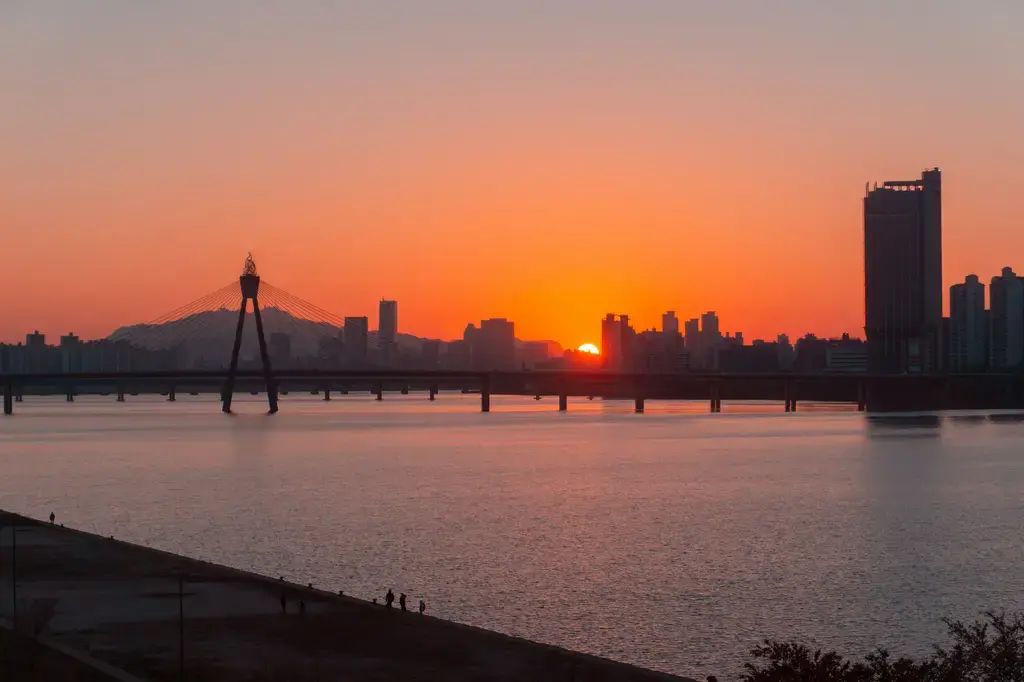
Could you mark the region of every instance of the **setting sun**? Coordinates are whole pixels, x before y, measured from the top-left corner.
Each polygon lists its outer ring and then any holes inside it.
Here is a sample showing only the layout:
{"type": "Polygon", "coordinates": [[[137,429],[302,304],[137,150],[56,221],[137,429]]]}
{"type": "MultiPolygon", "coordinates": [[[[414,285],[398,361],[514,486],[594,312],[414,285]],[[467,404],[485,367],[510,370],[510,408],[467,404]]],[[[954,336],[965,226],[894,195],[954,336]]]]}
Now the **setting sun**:
{"type": "Polygon", "coordinates": [[[579,352],[597,355],[600,353],[599,348],[595,345],[591,343],[586,343],[579,346],[578,350],[579,352]]]}

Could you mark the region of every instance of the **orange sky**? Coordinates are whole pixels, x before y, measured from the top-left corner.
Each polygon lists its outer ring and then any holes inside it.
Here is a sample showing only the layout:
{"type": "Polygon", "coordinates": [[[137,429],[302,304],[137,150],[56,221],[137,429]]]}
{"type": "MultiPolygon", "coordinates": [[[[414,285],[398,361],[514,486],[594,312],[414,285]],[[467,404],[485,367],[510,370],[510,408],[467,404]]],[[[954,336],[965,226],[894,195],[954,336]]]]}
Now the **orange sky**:
{"type": "Polygon", "coordinates": [[[1024,48],[1016,41],[1024,10],[1010,3],[928,3],[928,15],[894,7],[880,24],[872,6],[828,9],[808,0],[787,0],[770,12],[753,0],[706,2],[565,0],[529,10],[507,2],[487,8],[462,0],[438,0],[429,12],[417,3],[279,3],[243,13],[238,2],[118,3],[119,11],[87,12],[68,2],[15,2],[0,11],[0,91],[10,96],[0,111],[1,340],[16,340],[35,327],[49,334],[105,335],[118,325],[153,319],[236,278],[251,249],[266,280],[339,315],[369,315],[374,326],[380,296],[399,300],[401,331],[442,338],[459,337],[467,322],[493,316],[511,318],[521,338],[549,338],[571,346],[598,340],[604,312],[629,313],[642,328],[655,325],[666,308],[685,318],[716,309],[726,331],[742,330],[747,338],[855,332],[862,327],[861,199],[865,181],[912,178],[931,165],[944,168],[946,284],[972,271],[987,280],[1006,264],[1024,271],[1024,133],[1024,48]]]}

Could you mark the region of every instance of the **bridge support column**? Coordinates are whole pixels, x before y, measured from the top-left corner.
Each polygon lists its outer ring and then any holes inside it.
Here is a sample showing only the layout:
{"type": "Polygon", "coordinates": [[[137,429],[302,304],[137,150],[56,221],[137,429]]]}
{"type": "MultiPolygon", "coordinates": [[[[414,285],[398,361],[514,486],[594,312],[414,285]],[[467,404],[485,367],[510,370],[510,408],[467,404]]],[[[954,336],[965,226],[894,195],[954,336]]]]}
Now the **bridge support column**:
{"type": "Polygon", "coordinates": [[[170,386],[168,392],[168,402],[176,402],[176,390],[174,386],[170,386]]]}
{"type": "Polygon", "coordinates": [[[712,383],[710,386],[710,412],[717,413],[721,412],[720,386],[716,383],[712,383]]]}
{"type": "Polygon", "coordinates": [[[3,408],[4,414],[9,416],[13,414],[13,407],[14,397],[13,386],[9,380],[3,383],[3,408]]]}
{"type": "Polygon", "coordinates": [[[15,402],[21,403],[22,402],[24,397],[22,393],[20,391],[15,394],[15,402]]]}
{"type": "Polygon", "coordinates": [[[490,376],[485,376],[482,380],[480,393],[481,397],[481,412],[486,413],[490,413],[491,387],[490,376]]]}
{"type": "Polygon", "coordinates": [[[438,387],[433,385],[429,388],[429,401],[435,401],[438,391],[438,387]]]}
{"type": "Polygon", "coordinates": [[[797,411],[796,386],[788,382],[785,387],[785,412],[793,412],[797,411]]]}
{"type": "Polygon", "coordinates": [[[401,390],[401,395],[408,395],[409,393],[409,388],[408,386],[404,386],[401,390]]]}
{"type": "Polygon", "coordinates": [[[66,402],[74,402],[74,392],[72,391],[68,391],[65,396],[66,402]]]}
{"type": "Polygon", "coordinates": [[[559,396],[559,412],[566,412],[568,408],[568,398],[567,394],[563,392],[559,396]]]}
{"type": "Polygon", "coordinates": [[[328,388],[324,390],[323,395],[323,401],[330,401],[331,399],[331,393],[329,388],[328,388]]]}
{"type": "Polygon", "coordinates": [[[242,276],[239,279],[240,284],[241,302],[227,380],[222,390],[222,412],[230,413],[238,362],[246,310],[251,299],[253,307],[253,314],[256,326],[261,360],[268,398],[269,414],[275,414],[278,410],[278,391],[271,369],[258,298],[260,281],[255,264],[250,255],[246,261],[242,276]]]}
{"type": "Polygon", "coordinates": [[[866,384],[862,382],[858,384],[857,411],[862,412],[866,411],[868,394],[868,390],[866,384]]]}
{"type": "Polygon", "coordinates": [[[378,383],[375,388],[376,394],[376,398],[375,396],[376,401],[383,401],[383,383],[378,383]]]}
{"type": "Polygon", "coordinates": [[[122,387],[118,387],[117,392],[117,399],[116,397],[117,402],[125,402],[125,393],[123,388],[122,387]]]}

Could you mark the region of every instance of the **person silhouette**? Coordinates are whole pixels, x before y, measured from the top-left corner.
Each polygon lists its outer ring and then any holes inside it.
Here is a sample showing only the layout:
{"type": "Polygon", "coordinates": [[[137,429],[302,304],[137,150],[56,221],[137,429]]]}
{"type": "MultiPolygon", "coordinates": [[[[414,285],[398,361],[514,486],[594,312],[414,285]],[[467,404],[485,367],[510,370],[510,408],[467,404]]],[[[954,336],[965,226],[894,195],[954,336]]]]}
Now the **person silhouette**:
{"type": "Polygon", "coordinates": [[[405,593],[401,593],[399,598],[399,602],[401,611],[405,612],[407,610],[406,605],[406,597],[405,593]]]}
{"type": "Polygon", "coordinates": [[[300,616],[305,616],[306,612],[306,605],[304,600],[300,600],[299,609],[300,616]]]}
{"type": "Polygon", "coordinates": [[[286,594],[284,590],[282,590],[280,596],[280,604],[282,609],[282,613],[285,614],[287,611],[287,598],[286,594]]]}
{"type": "Polygon", "coordinates": [[[420,599],[419,602],[418,610],[420,615],[424,615],[423,614],[426,608],[424,600],[420,599]]]}
{"type": "Polygon", "coordinates": [[[49,518],[51,525],[54,524],[55,520],[55,516],[54,512],[51,511],[49,518]]]}
{"type": "Polygon", "coordinates": [[[385,599],[385,604],[387,608],[391,608],[394,601],[394,595],[391,589],[389,588],[386,594],[385,599]]]}

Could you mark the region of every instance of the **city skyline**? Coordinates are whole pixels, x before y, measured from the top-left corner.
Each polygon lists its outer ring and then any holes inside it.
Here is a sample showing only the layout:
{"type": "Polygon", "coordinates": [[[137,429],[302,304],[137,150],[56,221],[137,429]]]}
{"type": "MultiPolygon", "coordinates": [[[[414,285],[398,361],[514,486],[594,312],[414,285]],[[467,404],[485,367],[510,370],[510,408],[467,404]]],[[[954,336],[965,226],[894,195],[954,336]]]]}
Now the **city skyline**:
{"type": "Polygon", "coordinates": [[[4,303],[0,339],[17,342],[27,330],[100,337],[122,324],[150,319],[231,280],[240,254],[251,248],[272,280],[334,312],[371,316],[381,294],[402,302],[402,326],[434,338],[458,339],[467,321],[503,317],[514,320],[521,337],[554,339],[570,347],[600,339],[600,321],[608,311],[628,312],[639,328],[654,327],[667,308],[684,318],[717,309],[749,337],[863,334],[860,190],[868,179],[908,177],[938,164],[946,179],[944,289],[972,271],[986,279],[1024,252],[1024,199],[1018,195],[1024,137],[1015,132],[1024,108],[1024,49],[1014,37],[1024,9],[1004,3],[930,3],[922,31],[922,12],[886,4],[882,23],[870,3],[847,7],[798,0],[769,8],[758,2],[559,2],[540,12],[517,6],[440,0],[428,10],[409,2],[401,13],[353,2],[306,3],[239,13],[226,4],[153,2],[115,12],[93,11],[70,2],[5,4],[0,11],[0,60],[18,67],[0,72],[0,84],[19,105],[0,112],[1,229],[7,238],[0,287],[20,294],[4,303]]]}

